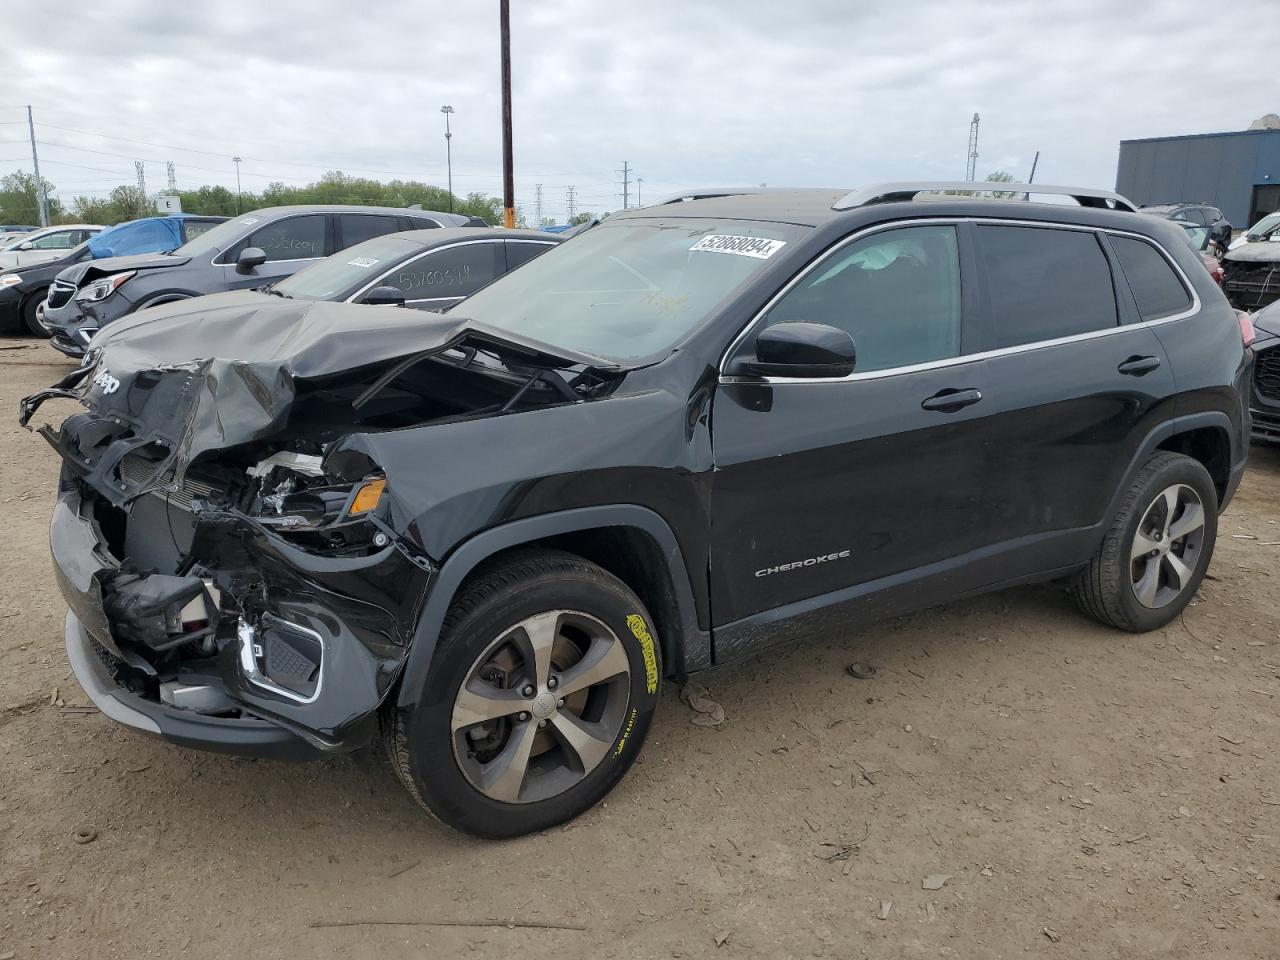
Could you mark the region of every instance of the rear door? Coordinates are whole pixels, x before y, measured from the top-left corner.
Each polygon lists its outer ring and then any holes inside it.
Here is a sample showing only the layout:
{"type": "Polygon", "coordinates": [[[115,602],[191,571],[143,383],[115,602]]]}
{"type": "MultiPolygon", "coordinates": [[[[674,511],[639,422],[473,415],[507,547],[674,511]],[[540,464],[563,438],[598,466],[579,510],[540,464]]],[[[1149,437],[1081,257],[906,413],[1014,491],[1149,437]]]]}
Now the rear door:
{"type": "Polygon", "coordinates": [[[404,219],[396,215],[349,213],[336,214],[336,233],[334,250],[339,251],[376,237],[404,230],[404,219]]]}
{"type": "Polygon", "coordinates": [[[982,223],[971,227],[981,283],[980,342],[985,355],[987,392],[981,431],[975,438],[981,452],[986,483],[983,492],[991,542],[1005,545],[1010,579],[1026,571],[1085,559],[1096,541],[1089,531],[1105,520],[1109,505],[1140,443],[1159,420],[1172,414],[1173,376],[1162,346],[1150,327],[1140,322],[1106,239],[1093,229],[982,223]]]}

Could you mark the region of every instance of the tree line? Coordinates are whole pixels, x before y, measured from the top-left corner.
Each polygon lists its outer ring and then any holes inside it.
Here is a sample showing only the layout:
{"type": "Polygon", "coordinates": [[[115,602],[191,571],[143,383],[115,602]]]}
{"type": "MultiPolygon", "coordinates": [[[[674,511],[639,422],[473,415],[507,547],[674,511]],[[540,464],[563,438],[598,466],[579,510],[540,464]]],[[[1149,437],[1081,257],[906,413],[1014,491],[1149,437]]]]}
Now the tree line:
{"type": "MultiPolygon", "coordinates": [[[[219,185],[177,191],[184,213],[230,216],[265,207],[308,204],[350,204],[403,208],[418,204],[425,210],[450,211],[450,193],[442,188],[417,181],[395,180],[387,182],[348,176],[339,171],[331,171],[312,184],[291,187],[281,182],[273,182],[259,193],[234,191],[219,185]]],[[[155,197],[144,194],[137,186],[122,185],[113,189],[107,197],[73,196],[70,201],[55,196],[56,184],[44,179],[51,223],[88,223],[110,225],[156,214],[155,197]]],[[[0,223],[39,224],[36,177],[21,170],[0,178],[0,223]]],[[[453,212],[479,218],[492,226],[502,222],[502,200],[477,191],[461,197],[452,195],[453,212]]],[[[517,207],[517,226],[531,226],[517,207]]],[[[572,222],[584,222],[594,215],[580,212],[572,222]]],[[[545,217],[542,226],[555,222],[545,217]]]]}

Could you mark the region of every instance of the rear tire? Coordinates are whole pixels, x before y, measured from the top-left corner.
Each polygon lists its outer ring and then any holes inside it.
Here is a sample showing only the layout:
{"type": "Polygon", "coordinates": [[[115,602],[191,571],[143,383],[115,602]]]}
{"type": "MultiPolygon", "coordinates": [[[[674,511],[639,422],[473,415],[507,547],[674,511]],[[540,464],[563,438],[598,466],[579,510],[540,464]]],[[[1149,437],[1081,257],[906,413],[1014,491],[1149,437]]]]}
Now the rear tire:
{"type": "Polygon", "coordinates": [[[1071,594],[1082,611],[1098,621],[1131,632],[1145,632],[1161,628],[1180,615],[1201,584],[1212,555],[1217,529],[1218,499],[1213,480],[1200,462],[1179,453],[1161,452],[1147,460],[1124,495],[1118,511],[1094,557],[1073,583],[1071,594]]]}
{"type": "Polygon", "coordinates": [[[414,707],[390,706],[383,714],[384,738],[391,765],[414,799],[444,824],[488,839],[518,836],[570,820],[596,804],[617,784],[639,753],[656,708],[661,676],[661,655],[650,616],[627,585],[599,567],[573,555],[552,551],[522,553],[487,570],[465,587],[447,614],[426,682],[414,707]]]}

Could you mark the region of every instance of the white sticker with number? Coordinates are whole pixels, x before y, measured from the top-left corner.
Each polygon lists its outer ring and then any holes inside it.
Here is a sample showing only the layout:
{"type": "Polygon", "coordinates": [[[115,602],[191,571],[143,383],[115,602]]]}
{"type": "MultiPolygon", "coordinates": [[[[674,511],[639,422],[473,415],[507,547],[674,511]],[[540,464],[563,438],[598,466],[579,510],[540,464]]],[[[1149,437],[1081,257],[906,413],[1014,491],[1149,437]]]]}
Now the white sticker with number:
{"type": "Polygon", "coordinates": [[[768,259],[784,246],[786,241],[764,238],[729,235],[710,235],[702,238],[690,248],[690,251],[708,252],[746,256],[758,259],[768,259]]]}

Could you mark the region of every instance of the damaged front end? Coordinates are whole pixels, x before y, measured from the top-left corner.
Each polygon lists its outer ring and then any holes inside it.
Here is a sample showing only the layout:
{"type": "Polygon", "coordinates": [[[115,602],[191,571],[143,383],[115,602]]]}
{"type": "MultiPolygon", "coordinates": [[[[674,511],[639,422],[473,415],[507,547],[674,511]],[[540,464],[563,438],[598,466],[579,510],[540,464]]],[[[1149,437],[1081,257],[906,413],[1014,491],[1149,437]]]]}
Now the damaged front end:
{"type": "Polygon", "coordinates": [[[69,606],[67,650],[81,684],[104,712],[132,726],[190,745],[239,753],[290,757],[364,746],[376,730],[376,714],[402,669],[436,567],[397,491],[414,477],[390,477],[350,437],[584,399],[607,387],[608,376],[588,371],[578,358],[553,358],[533,346],[509,343],[446,318],[405,320],[408,311],[328,304],[283,304],[261,316],[250,335],[209,322],[197,335],[191,327],[134,327],[61,382],[22,401],[22,425],[49,399],[76,399],[85,409],[41,430],[65,464],[50,530],[56,577],[69,606]],[[215,348],[219,359],[179,360],[174,357],[215,348]],[[557,370],[580,368],[572,380],[557,370]]]}

